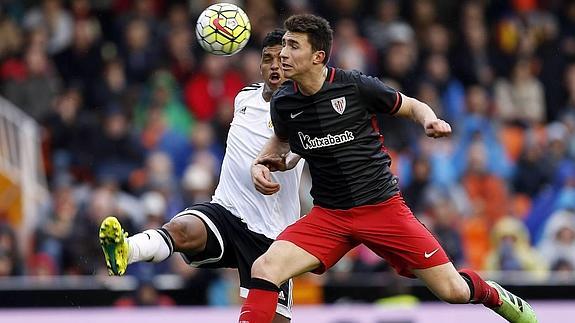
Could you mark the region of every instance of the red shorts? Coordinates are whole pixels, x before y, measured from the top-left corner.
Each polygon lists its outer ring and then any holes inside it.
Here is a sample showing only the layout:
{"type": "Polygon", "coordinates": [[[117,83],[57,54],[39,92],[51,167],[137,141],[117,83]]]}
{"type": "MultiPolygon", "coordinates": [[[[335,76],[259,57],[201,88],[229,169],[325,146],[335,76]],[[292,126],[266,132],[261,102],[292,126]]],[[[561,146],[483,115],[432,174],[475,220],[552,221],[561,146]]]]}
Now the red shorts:
{"type": "Polygon", "coordinates": [[[332,266],[343,257],[346,253],[359,244],[363,244],[383,258],[402,276],[414,277],[410,269],[424,269],[447,263],[450,261],[444,250],[436,239],[427,229],[412,213],[399,193],[386,201],[376,205],[369,205],[343,210],[326,209],[315,205],[310,213],[285,229],[276,239],[290,241],[308,252],[320,260],[321,265],[312,272],[320,274],[332,266]]]}

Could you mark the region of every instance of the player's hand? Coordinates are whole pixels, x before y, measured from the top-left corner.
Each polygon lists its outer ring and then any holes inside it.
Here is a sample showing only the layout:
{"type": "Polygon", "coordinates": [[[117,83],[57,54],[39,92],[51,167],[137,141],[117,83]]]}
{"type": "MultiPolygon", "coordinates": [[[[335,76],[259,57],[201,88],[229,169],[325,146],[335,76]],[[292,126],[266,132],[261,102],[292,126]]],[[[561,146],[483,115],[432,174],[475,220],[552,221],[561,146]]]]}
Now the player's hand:
{"type": "Polygon", "coordinates": [[[428,121],[426,120],[424,125],[426,136],[433,138],[437,138],[450,136],[452,131],[450,125],[446,121],[439,119],[434,119],[428,121]]]}
{"type": "Polygon", "coordinates": [[[280,171],[284,171],[288,170],[288,166],[286,160],[286,156],[279,156],[276,155],[272,156],[263,156],[258,158],[254,163],[263,165],[268,168],[271,172],[280,171]]]}
{"type": "Polygon", "coordinates": [[[280,189],[280,184],[272,181],[270,169],[262,164],[253,164],[251,170],[252,180],[255,186],[256,190],[265,195],[271,195],[277,193],[280,189]]]}

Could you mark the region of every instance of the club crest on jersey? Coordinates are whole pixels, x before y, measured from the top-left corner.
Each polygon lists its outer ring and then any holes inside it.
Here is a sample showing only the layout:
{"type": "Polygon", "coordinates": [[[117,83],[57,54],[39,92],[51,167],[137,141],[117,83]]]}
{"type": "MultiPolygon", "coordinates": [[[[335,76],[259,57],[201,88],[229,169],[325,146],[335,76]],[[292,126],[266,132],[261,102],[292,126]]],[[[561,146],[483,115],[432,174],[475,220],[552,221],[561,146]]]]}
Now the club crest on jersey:
{"type": "Polygon", "coordinates": [[[346,105],[346,101],[345,96],[343,97],[341,97],[333,99],[331,101],[332,106],[336,112],[342,115],[345,109],[346,105]]]}

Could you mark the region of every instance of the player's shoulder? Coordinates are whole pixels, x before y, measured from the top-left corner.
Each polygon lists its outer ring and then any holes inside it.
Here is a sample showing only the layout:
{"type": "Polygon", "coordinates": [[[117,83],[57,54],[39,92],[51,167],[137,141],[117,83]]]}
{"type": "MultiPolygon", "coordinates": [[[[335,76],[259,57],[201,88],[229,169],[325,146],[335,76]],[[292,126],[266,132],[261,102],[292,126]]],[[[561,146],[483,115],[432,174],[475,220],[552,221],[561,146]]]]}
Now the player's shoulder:
{"type": "Polygon", "coordinates": [[[257,83],[252,83],[246,86],[239,91],[240,93],[243,92],[250,92],[255,91],[263,87],[263,83],[261,82],[255,82],[257,83]]]}
{"type": "Polygon", "coordinates": [[[362,78],[367,77],[371,77],[357,70],[347,70],[339,68],[335,68],[334,83],[354,83],[361,79],[362,78]]]}
{"type": "Polygon", "coordinates": [[[244,87],[238,92],[237,97],[244,96],[249,96],[261,91],[262,88],[263,90],[263,83],[252,83],[244,87]]]}
{"type": "Polygon", "coordinates": [[[387,84],[377,77],[365,74],[363,72],[356,70],[349,70],[337,69],[336,75],[333,82],[346,85],[353,84],[360,89],[386,89],[389,87],[387,84]]]}
{"type": "Polygon", "coordinates": [[[296,93],[295,90],[296,86],[294,82],[291,80],[286,80],[273,94],[272,99],[275,100],[288,96],[292,95],[296,93]]]}
{"type": "Polygon", "coordinates": [[[263,88],[263,83],[253,83],[246,86],[239,91],[236,96],[236,102],[246,99],[259,94],[263,88]]]}

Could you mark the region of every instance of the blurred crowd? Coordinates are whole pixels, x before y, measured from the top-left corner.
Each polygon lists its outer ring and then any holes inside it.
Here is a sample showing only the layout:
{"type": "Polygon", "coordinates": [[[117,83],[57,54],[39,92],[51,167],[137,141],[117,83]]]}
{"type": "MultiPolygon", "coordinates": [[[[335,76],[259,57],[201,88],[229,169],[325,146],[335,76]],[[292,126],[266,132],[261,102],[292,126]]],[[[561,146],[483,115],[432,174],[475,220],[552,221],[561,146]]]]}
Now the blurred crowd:
{"type": "MultiPolygon", "coordinates": [[[[19,250],[14,231],[7,223],[0,224],[0,275],[89,275],[106,273],[97,237],[99,222],[108,215],[117,215],[130,233],[157,227],[191,203],[209,200],[217,182],[236,93],[247,84],[259,81],[260,40],[292,13],[312,12],[328,18],[336,34],[330,65],[363,71],[426,103],[451,124],[455,134],[449,139],[435,140],[426,138],[419,126],[410,121],[379,116],[379,122],[406,200],[419,219],[435,233],[456,265],[465,265],[479,270],[524,271],[542,277],[552,272],[567,276],[575,273],[575,1],[547,0],[464,1],[448,0],[336,0],[232,1],[243,7],[251,20],[252,36],[246,49],[231,58],[208,55],[197,44],[194,33],[196,16],[212,1],[124,0],[53,0],[33,1],[3,0],[0,5],[0,94],[38,121],[42,128],[43,155],[51,194],[50,202],[43,208],[30,250],[19,250]]],[[[361,246],[349,254],[333,271],[377,272],[387,270],[385,263],[361,246]]],[[[131,274],[146,276],[176,272],[192,279],[197,273],[174,261],[154,266],[131,266],[131,274]]],[[[216,284],[230,285],[227,273],[209,278],[216,284]]]]}

